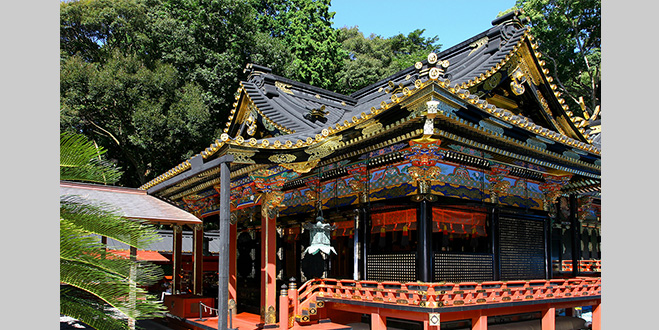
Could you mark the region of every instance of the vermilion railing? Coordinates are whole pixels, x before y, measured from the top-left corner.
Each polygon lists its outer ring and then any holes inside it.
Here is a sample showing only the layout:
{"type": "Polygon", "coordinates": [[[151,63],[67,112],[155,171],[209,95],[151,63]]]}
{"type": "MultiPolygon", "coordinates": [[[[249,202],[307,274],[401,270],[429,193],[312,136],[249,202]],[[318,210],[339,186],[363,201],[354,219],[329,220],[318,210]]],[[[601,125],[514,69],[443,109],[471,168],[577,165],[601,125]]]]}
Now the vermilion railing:
{"type": "MultiPolygon", "coordinates": [[[[310,316],[316,314],[316,308],[324,306],[324,302],[315,300],[322,297],[349,300],[357,300],[375,302],[394,306],[413,306],[426,308],[476,305],[564,298],[575,298],[601,295],[601,277],[578,277],[567,279],[500,281],[468,282],[452,283],[431,283],[411,282],[405,283],[389,281],[363,281],[328,279],[313,279],[303,284],[299,290],[289,289],[288,293],[289,297],[282,296],[283,301],[289,301],[289,311],[293,313],[295,320],[299,323],[306,323],[311,321],[310,316]]],[[[293,318],[289,315],[288,328],[294,325],[293,318]]],[[[287,329],[282,321],[279,328],[287,329]]]]}

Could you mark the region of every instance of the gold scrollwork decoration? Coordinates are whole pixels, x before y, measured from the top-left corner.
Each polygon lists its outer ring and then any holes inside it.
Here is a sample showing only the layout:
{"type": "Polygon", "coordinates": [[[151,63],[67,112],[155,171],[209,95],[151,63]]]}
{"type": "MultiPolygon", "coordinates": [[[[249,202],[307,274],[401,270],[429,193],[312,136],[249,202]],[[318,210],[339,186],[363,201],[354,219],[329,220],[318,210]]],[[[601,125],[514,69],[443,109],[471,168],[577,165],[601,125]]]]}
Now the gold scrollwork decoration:
{"type": "Polygon", "coordinates": [[[498,182],[493,186],[493,189],[497,191],[498,194],[503,195],[508,193],[510,186],[511,188],[511,184],[510,182],[505,180],[502,180],[498,182]]]}
{"type": "Polygon", "coordinates": [[[268,306],[267,313],[266,311],[265,318],[265,324],[275,324],[276,322],[276,312],[274,306],[268,306]]]}
{"type": "Polygon", "coordinates": [[[278,207],[285,206],[282,204],[284,197],[284,192],[274,190],[276,191],[267,192],[265,196],[264,202],[262,206],[262,216],[265,218],[271,218],[275,217],[278,207]]]}
{"type": "Polygon", "coordinates": [[[313,168],[315,168],[318,163],[321,160],[319,159],[309,161],[305,162],[293,163],[280,164],[280,166],[287,169],[292,170],[299,174],[306,173],[310,172],[313,168]]]}
{"type": "Polygon", "coordinates": [[[276,87],[283,92],[287,94],[294,95],[294,94],[290,89],[292,86],[289,84],[285,84],[281,82],[277,81],[276,80],[275,85],[276,87]]]}
{"type": "Polygon", "coordinates": [[[314,160],[321,159],[333,153],[335,147],[339,146],[339,142],[342,138],[342,136],[333,136],[328,138],[323,142],[316,145],[305,150],[305,152],[310,155],[308,159],[310,161],[314,160]]]}
{"type": "Polygon", "coordinates": [[[378,121],[374,121],[367,125],[362,129],[362,134],[365,135],[369,135],[374,133],[380,130],[384,127],[383,124],[378,121]]]}
{"type": "Polygon", "coordinates": [[[283,163],[291,163],[296,160],[297,156],[290,154],[277,154],[273,155],[268,158],[271,162],[280,164],[283,163]]]}
{"type": "Polygon", "coordinates": [[[256,164],[256,162],[250,157],[252,157],[258,152],[255,150],[251,150],[251,151],[239,149],[231,149],[227,151],[228,152],[226,153],[234,156],[234,162],[237,163],[256,164]]]}
{"type": "Polygon", "coordinates": [[[485,81],[484,85],[483,85],[485,89],[489,91],[490,90],[494,89],[498,85],[501,80],[501,73],[497,72],[497,73],[493,75],[488,79],[485,81]]]}
{"type": "Polygon", "coordinates": [[[468,56],[485,45],[489,40],[490,39],[486,36],[470,44],[469,47],[475,47],[468,55],[468,56]]]}

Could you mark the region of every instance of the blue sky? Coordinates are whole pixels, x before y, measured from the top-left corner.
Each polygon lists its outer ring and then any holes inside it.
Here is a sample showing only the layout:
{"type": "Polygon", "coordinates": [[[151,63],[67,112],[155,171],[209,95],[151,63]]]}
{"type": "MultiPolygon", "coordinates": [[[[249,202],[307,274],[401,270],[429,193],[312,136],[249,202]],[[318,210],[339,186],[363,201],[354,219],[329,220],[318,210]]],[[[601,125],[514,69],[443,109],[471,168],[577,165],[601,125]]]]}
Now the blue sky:
{"type": "Polygon", "coordinates": [[[338,28],[345,26],[358,26],[360,31],[367,37],[372,33],[379,35],[386,38],[401,33],[406,35],[416,29],[427,29],[422,36],[429,37],[437,35],[443,51],[454,45],[490,28],[492,20],[496,18],[499,13],[514,6],[516,0],[417,0],[332,0],[330,11],[336,12],[333,20],[333,27],[338,28]]]}

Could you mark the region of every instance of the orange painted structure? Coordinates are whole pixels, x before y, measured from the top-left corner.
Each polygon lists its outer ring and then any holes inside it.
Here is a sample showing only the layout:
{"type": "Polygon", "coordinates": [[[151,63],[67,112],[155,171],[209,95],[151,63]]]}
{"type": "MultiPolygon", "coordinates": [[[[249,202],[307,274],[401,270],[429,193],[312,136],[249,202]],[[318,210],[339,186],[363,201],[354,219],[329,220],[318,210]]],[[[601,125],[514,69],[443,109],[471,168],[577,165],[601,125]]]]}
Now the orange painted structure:
{"type": "MultiPolygon", "coordinates": [[[[279,329],[343,329],[345,325],[330,322],[328,317],[343,321],[342,323],[359,322],[362,314],[370,315],[372,330],[386,330],[387,318],[405,319],[421,322],[424,329],[439,329],[441,323],[462,320],[471,320],[472,330],[487,330],[488,317],[535,312],[541,313],[542,330],[554,330],[556,310],[584,306],[593,306],[593,318],[592,329],[601,329],[601,278],[580,277],[572,279],[470,282],[452,283],[412,283],[316,279],[307,282],[298,290],[292,282],[292,289],[280,291],[279,329]]],[[[261,321],[257,315],[239,314],[233,321],[238,329],[258,329],[261,321]]],[[[186,315],[185,324],[196,329],[216,329],[216,317],[201,321],[194,316],[186,315]]]]}
{"type": "MultiPolygon", "coordinates": [[[[183,294],[181,295],[166,295],[163,301],[163,305],[168,308],[169,312],[174,315],[184,318],[192,318],[200,316],[200,302],[206,305],[215,308],[215,299],[210,297],[201,297],[197,295],[189,294],[183,294]]],[[[205,310],[201,307],[202,316],[207,317],[212,315],[211,310],[205,310]]]]}

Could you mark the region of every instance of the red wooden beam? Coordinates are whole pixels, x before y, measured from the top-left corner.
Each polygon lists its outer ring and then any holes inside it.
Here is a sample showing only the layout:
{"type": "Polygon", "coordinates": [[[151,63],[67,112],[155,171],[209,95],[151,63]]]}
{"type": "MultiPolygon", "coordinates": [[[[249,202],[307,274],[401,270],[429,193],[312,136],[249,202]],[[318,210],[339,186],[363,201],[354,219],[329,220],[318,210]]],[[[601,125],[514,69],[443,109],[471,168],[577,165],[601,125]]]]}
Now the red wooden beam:
{"type": "Polygon", "coordinates": [[[542,318],[541,322],[542,326],[542,330],[555,330],[555,315],[556,309],[554,308],[549,308],[547,309],[542,311],[542,318]]]}
{"type": "Polygon", "coordinates": [[[371,313],[371,330],[387,330],[386,321],[386,317],[383,315],[379,313],[371,313]]]}
{"type": "Polygon", "coordinates": [[[487,330],[487,316],[485,315],[481,315],[476,317],[472,317],[472,330],[487,330]]]}
{"type": "Polygon", "coordinates": [[[601,330],[601,304],[598,303],[593,305],[592,320],[592,330],[601,330]]]}

